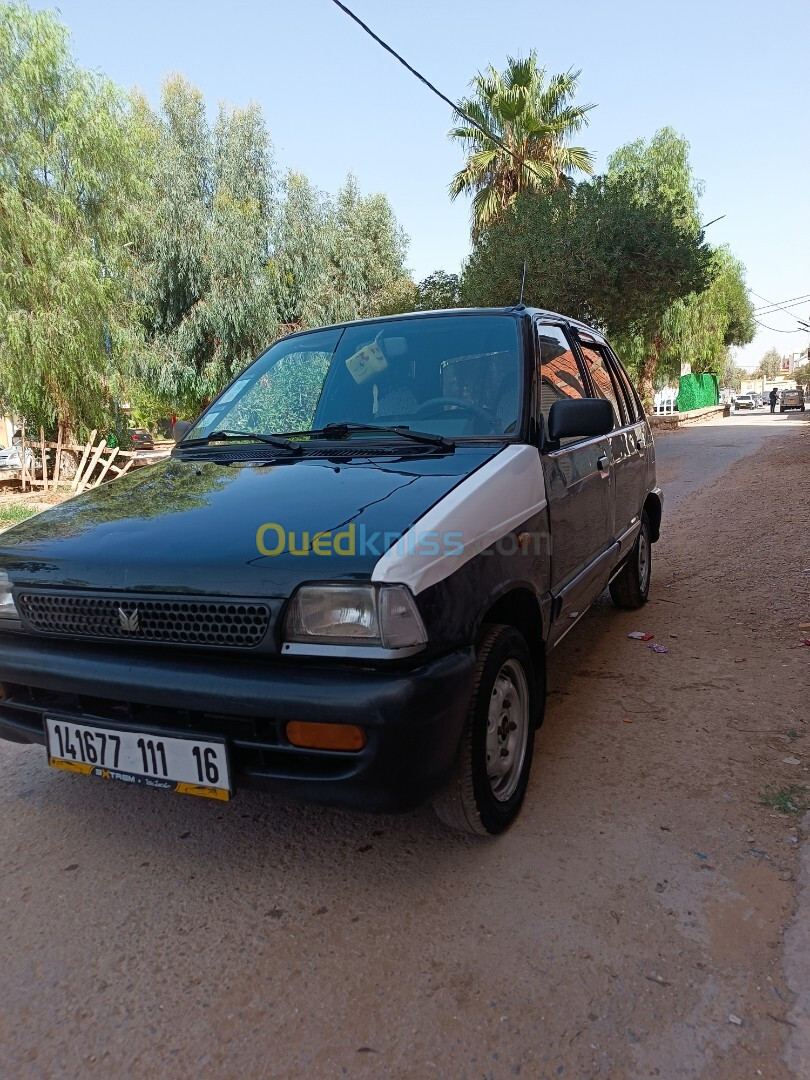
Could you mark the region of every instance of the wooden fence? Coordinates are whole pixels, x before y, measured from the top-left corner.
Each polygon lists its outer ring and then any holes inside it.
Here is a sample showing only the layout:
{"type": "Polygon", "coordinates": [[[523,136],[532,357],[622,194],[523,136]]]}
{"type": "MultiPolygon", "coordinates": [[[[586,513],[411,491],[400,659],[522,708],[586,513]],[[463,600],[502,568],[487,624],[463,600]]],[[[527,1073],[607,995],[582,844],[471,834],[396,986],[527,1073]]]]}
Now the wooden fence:
{"type": "Polygon", "coordinates": [[[40,429],[38,442],[27,439],[25,425],[21,430],[21,491],[38,488],[46,492],[50,490],[56,491],[61,480],[63,454],[68,453],[74,455],[78,463],[75,472],[70,480],[70,491],[77,493],[89,488],[99,486],[104,480],[123,475],[132,468],[139,451],[125,451],[117,447],[109,447],[105,438],[95,445],[97,430],[93,430],[86,445],[64,443],[62,428],[58,429],[56,442],[46,442],[43,428],[40,429]],[[49,478],[48,450],[54,450],[53,468],[49,478]],[[31,451],[31,462],[27,461],[27,451],[31,451]],[[35,461],[39,455],[39,470],[35,461]]]}

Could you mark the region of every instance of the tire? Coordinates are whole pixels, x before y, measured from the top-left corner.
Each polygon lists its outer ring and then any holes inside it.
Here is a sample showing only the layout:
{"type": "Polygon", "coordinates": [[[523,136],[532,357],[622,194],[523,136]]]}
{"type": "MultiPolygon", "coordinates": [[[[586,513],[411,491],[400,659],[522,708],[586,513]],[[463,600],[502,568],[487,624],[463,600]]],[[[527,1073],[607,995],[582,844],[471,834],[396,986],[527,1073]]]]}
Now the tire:
{"type": "Polygon", "coordinates": [[[478,650],[472,695],[450,785],[433,801],[434,811],[446,825],[469,834],[483,836],[500,834],[514,821],[522,806],[529,779],[539,707],[545,696],[545,679],[538,677],[525,639],[514,627],[493,624],[486,626],[478,650]]]}
{"type": "Polygon", "coordinates": [[[641,529],[632,550],[618,575],[611,581],[609,586],[612,599],[616,606],[623,609],[637,609],[647,602],[651,575],[651,550],[649,518],[645,510],[641,517],[641,529]]]}

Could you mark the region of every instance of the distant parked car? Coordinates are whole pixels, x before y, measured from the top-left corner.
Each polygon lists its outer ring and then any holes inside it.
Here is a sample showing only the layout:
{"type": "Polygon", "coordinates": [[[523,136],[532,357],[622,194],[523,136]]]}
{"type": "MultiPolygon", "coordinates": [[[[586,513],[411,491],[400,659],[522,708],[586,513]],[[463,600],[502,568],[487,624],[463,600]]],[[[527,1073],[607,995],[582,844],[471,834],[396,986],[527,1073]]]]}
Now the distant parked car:
{"type": "Polygon", "coordinates": [[[155,444],[153,438],[148,430],[140,428],[129,428],[128,433],[136,449],[140,449],[149,450],[154,449],[155,444]]]}
{"type": "Polygon", "coordinates": [[[799,388],[797,389],[786,389],[782,390],[779,408],[780,413],[790,409],[797,409],[803,412],[805,411],[805,399],[803,390],[799,388]]]}
{"type": "MultiPolygon", "coordinates": [[[[13,445],[7,449],[0,449],[0,471],[9,470],[20,470],[22,465],[22,460],[21,445],[13,445]]],[[[30,447],[26,447],[25,456],[27,470],[34,466],[34,459],[32,451],[30,447]]]]}
{"type": "Polygon", "coordinates": [[[735,404],[735,410],[746,409],[754,410],[757,406],[755,393],[745,393],[737,396],[735,404]]]}

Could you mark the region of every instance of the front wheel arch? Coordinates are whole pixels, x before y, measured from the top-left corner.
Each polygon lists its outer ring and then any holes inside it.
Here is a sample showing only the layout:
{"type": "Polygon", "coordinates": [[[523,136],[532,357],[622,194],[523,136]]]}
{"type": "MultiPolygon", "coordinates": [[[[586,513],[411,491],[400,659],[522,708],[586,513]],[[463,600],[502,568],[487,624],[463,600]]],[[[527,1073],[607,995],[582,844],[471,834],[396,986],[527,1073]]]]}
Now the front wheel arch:
{"type": "Polygon", "coordinates": [[[529,649],[533,661],[537,691],[536,726],[539,727],[543,722],[545,706],[545,672],[547,648],[546,644],[547,632],[540,604],[535,595],[526,587],[513,588],[489,607],[482,619],[476,639],[480,643],[489,627],[493,625],[505,625],[514,627],[523,637],[529,649]]]}

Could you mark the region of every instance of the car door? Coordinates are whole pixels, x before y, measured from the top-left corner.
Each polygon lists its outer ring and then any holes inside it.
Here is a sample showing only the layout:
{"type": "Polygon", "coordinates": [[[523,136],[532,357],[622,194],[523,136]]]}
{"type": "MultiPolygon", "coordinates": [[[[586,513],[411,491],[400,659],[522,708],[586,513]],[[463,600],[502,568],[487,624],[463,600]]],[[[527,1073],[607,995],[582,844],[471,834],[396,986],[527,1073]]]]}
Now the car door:
{"type": "MultiPolygon", "coordinates": [[[[543,433],[542,465],[545,479],[551,539],[550,545],[552,616],[549,645],[559,640],[577,617],[596,597],[606,585],[615,557],[610,436],[596,438],[563,440],[560,445],[550,444],[543,433]]],[[[555,401],[589,396],[581,364],[563,325],[538,321],[535,328],[540,366],[536,410],[541,431],[546,433],[549,410],[555,401]]]]}
{"type": "Polygon", "coordinates": [[[646,473],[646,435],[643,417],[639,417],[628,401],[619,377],[615,359],[606,345],[592,336],[579,333],[578,340],[593,394],[610,402],[614,412],[615,426],[610,438],[612,460],[615,513],[615,534],[623,549],[629,546],[638,530],[645,494],[643,490],[646,473]]]}

